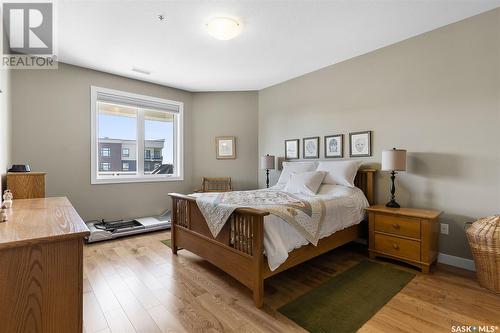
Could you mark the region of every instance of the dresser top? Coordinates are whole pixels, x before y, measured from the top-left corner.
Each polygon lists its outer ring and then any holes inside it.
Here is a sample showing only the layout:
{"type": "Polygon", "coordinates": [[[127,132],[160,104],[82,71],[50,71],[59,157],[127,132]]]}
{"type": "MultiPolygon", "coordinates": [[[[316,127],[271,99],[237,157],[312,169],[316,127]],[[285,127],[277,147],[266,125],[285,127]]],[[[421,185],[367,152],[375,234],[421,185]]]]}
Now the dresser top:
{"type": "Polygon", "coordinates": [[[24,199],[14,200],[12,208],[6,210],[8,217],[8,221],[4,222],[0,222],[0,249],[10,247],[22,246],[39,241],[45,241],[67,239],[83,237],[89,234],[89,230],[70,202],[66,197],[56,197],[52,198],[24,199]]]}
{"type": "Polygon", "coordinates": [[[8,172],[7,175],[10,176],[37,176],[44,175],[47,173],[43,172],[8,172]]]}
{"type": "Polygon", "coordinates": [[[420,218],[425,219],[435,219],[440,216],[443,212],[436,210],[421,209],[411,208],[390,208],[383,205],[375,205],[365,209],[369,212],[372,212],[388,214],[403,216],[420,218]]]}

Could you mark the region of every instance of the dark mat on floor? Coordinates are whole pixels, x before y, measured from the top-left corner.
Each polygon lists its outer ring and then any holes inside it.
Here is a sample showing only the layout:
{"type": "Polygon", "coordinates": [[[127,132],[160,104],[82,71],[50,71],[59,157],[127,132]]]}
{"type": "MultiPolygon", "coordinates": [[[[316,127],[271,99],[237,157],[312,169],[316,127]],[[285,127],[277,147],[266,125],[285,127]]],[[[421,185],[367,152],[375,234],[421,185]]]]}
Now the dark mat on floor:
{"type": "Polygon", "coordinates": [[[332,332],[339,333],[355,332],[405,286],[412,280],[415,274],[395,268],[391,266],[366,260],[334,277],[315,289],[310,291],[278,309],[283,314],[311,333],[328,333],[332,332]]]}

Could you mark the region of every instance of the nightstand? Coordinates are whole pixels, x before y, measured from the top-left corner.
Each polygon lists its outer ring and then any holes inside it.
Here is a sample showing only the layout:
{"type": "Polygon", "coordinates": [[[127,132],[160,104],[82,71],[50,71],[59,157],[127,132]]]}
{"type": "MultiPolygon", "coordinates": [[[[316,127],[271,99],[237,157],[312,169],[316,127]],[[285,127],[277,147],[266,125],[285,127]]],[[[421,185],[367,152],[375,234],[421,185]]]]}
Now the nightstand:
{"type": "Polygon", "coordinates": [[[417,209],[409,208],[391,208],[381,205],[376,205],[365,209],[368,213],[369,223],[369,252],[370,258],[374,258],[378,256],[400,260],[420,268],[424,273],[428,273],[431,264],[437,260],[438,248],[439,225],[438,221],[442,211],[417,209]]]}
{"type": "Polygon", "coordinates": [[[7,175],[7,188],[12,192],[14,200],[19,199],[45,198],[45,173],[41,172],[8,172],[7,175]]]}

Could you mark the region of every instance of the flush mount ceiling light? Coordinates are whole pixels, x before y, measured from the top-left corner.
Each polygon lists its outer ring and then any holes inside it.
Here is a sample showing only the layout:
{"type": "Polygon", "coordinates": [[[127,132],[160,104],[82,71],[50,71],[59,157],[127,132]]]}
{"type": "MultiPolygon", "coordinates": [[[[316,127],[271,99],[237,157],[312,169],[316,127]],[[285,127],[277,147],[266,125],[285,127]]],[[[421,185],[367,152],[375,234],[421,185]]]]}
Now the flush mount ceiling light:
{"type": "Polygon", "coordinates": [[[209,20],[206,24],[206,28],[209,34],[213,37],[220,40],[229,40],[235,37],[240,34],[241,30],[241,24],[236,20],[232,18],[226,17],[216,17],[209,20]]]}

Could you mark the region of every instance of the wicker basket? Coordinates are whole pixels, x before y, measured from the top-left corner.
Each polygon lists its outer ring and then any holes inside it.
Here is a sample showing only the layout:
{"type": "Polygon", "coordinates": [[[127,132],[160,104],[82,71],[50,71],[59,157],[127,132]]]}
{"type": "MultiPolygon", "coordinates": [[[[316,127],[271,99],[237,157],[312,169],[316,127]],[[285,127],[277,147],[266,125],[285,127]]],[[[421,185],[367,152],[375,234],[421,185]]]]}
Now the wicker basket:
{"type": "Polygon", "coordinates": [[[495,293],[500,294],[500,216],[489,216],[481,219],[475,222],[468,228],[466,232],[469,243],[475,262],[478,281],[480,285],[495,293]]]}

